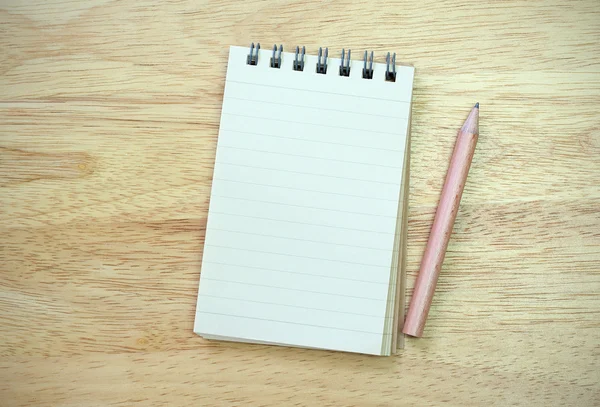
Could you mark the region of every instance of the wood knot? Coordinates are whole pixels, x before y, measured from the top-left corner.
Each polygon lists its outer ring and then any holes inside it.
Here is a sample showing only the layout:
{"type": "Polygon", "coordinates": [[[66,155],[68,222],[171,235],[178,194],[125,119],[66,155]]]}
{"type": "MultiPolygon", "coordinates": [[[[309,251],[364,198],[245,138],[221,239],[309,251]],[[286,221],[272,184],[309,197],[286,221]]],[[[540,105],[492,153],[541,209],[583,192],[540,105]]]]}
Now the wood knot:
{"type": "Polygon", "coordinates": [[[84,152],[48,153],[25,150],[0,147],[0,185],[3,186],[28,182],[45,179],[66,180],[81,178],[91,175],[94,171],[95,165],[95,161],[93,157],[84,152]]]}

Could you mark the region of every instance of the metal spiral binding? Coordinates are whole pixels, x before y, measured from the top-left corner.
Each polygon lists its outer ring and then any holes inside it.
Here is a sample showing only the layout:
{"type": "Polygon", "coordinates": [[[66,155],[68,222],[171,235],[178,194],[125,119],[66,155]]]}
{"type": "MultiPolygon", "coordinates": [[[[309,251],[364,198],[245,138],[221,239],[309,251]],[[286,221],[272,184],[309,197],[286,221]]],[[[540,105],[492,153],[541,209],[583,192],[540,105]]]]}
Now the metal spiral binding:
{"type": "MultiPolygon", "coordinates": [[[[373,79],[374,71],[373,67],[374,61],[374,52],[364,51],[362,77],[364,79],[373,79]]],[[[396,82],[396,53],[392,54],[388,52],[386,58],[386,64],[385,81],[392,82],[396,82]]],[[[351,69],[351,49],[346,53],[346,49],[342,49],[339,70],[339,75],[349,77],[351,69]]],[[[319,47],[316,66],[316,74],[327,74],[328,52],[328,48],[323,49],[319,47]]],[[[283,45],[274,45],[269,67],[280,69],[282,65],[283,49],[283,45]]],[[[305,61],[305,46],[300,51],[300,47],[296,46],[293,64],[293,70],[298,71],[304,71],[305,61]]],[[[251,43],[247,60],[247,64],[257,66],[258,62],[260,47],[260,43],[251,43]]]]}
{"type": "Polygon", "coordinates": [[[273,53],[271,58],[270,61],[270,67],[273,68],[278,68],[278,70],[281,66],[281,58],[283,50],[283,46],[281,45],[280,44],[278,55],[277,52],[277,47],[275,44],[273,48],[273,53]]]}
{"type": "Polygon", "coordinates": [[[326,74],[327,70],[327,68],[328,48],[325,49],[324,57],[323,58],[322,48],[319,48],[318,56],[318,60],[316,66],[316,72],[320,74],[326,74]]]}
{"type": "Polygon", "coordinates": [[[303,45],[302,50],[302,51],[299,57],[299,48],[297,45],[295,53],[295,57],[293,65],[293,69],[296,71],[303,71],[304,69],[305,48],[303,45]]]}
{"type": "Polygon", "coordinates": [[[254,47],[254,43],[252,43],[250,47],[250,51],[248,56],[247,57],[247,64],[250,65],[257,65],[258,63],[258,56],[260,48],[260,43],[257,43],[256,48],[254,47]]]}
{"type": "Polygon", "coordinates": [[[388,51],[386,59],[386,69],[385,80],[388,81],[395,82],[396,80],[396,70],[395,65],[396,55],[394,52],[392,59],[392,71],[390,71],[390,54],[388,51]]]}
{"type": "Polygon", "coordinates": [[[345,55],[345,51],[346,50],[342,49],[341,59],[339,71],[339,75],[348,77],[350,74],[350,68],[351,50],[348,51],[345,67],[344,65],[345,55]]]}
{"type": "Polygon", "coordinates": [[[369,52],[365,51],[364,56],[364,67],[362,71],[362,77],[365,79],[372,79],[373,77],[373,59],[374,55],[373,51],[371,51],[368,69],[367,66],[367,59],[368,53],[369,52]]]}

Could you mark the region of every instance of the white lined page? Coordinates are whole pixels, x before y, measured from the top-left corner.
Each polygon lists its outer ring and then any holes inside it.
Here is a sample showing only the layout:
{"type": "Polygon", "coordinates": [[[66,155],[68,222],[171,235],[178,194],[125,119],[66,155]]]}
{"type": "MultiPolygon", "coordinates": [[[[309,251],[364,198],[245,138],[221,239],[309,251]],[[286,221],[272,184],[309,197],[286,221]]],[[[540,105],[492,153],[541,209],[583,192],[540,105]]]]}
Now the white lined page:
{"type": "Polygon", "coordinates": [[[260,50],[258,66],[246,65],[247,47],[231,47],[230,52],[205,241],[194,331],[205,336],[376,354],[381,354],[401,182],[414,70],[410,67],[397,66],[397,82],[384,81],[385,64],[374,64],[373,80],[362,79],[362,61],[352,61],[350,77],[338,76],[339,59],[329,58],[327,75],[315,73],[316,57],[306,55],[304,72],[292,71],[293,53],[283,53],[281,69],[269,68],[270,50],[260,50]]]}
{"type": "MultiPolygon", "coordinates": [[[[222,130],[219,148],[235,148],[250,151],[265,151],[264,145],[268,145],[268,151],[274,154],[288,155],[318,159],[325,159],[346,162],[355,162],[359,164],[375,165],[399,169],[397,159],[398,153],[402,153],[402,150],[366,149],[355,146],[308,141],[299,137],[294,138],[284,137],[276,137],[260,134],[235,132],[227,130],[222,130]]],[[[289,136],[290,132],[286,131],[285,136],[289,136]]],[[[328,136],[323,134],[323,138],[328,136]]]]}

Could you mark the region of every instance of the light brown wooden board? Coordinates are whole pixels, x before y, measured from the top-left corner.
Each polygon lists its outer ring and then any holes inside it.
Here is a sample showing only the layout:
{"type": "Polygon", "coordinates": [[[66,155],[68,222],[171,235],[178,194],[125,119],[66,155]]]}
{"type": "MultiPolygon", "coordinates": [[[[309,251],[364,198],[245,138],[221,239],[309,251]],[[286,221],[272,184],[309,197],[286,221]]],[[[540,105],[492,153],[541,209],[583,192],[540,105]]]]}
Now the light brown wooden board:
{"type": "Polygon", "coordinates": [[[145,405],[149,406],[252,405],[500,405],[594,406],[600,404],[600,214],[600,7],[597,1],[417,1],[411,2],[297,1],[200,2],[184,1],[6,1],[0,3],[0,403],[9,406],[145,405]],[[430,228],[457,130],[475,101],[481,103],[480,138],[425,333],[421,340],[407,339],[405,349],[390,359],[321,351],[205,341],[192,333],[203,239],[229,44],[243,45],[252,41],[284,44],[286,51],[303,44],[313,54],[324,45],[334,54],[350,47],[355,55],[372,48],[379,63],[390,50],[417,68],[414,86],[406,293],[410,293],[430,228]]]}

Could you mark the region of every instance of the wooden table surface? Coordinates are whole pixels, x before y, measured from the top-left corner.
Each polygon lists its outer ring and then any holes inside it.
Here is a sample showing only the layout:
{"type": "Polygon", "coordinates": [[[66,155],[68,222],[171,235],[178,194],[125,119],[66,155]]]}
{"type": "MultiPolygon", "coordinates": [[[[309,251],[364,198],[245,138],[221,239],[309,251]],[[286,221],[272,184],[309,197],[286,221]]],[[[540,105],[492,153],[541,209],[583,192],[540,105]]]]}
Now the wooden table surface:
{"type": "Polygon", "coordinates": [[[0,406],[123,406],[138,403],[149,406],[272,405],[345,405],[596,406],[600,404],[600,9],[598,0],[574,1],[389,1],[129,1],[3,0],[0,8],[0,406]],[[373,49],[380,63],[387,51],[397,51],[399,60],[415,65],[408,255],[408,295],[415,280],[457,130],[474,102],[481,102],[480,139],[424,338],[407,340],[405,350],[389,358],[320,351],[205,341],[192,332],[228,45],[246,45],[257,40],[266,46],[282,42],[288,51],[299,44],[314,54],[323,45],[332,51],[373,49]]]}

